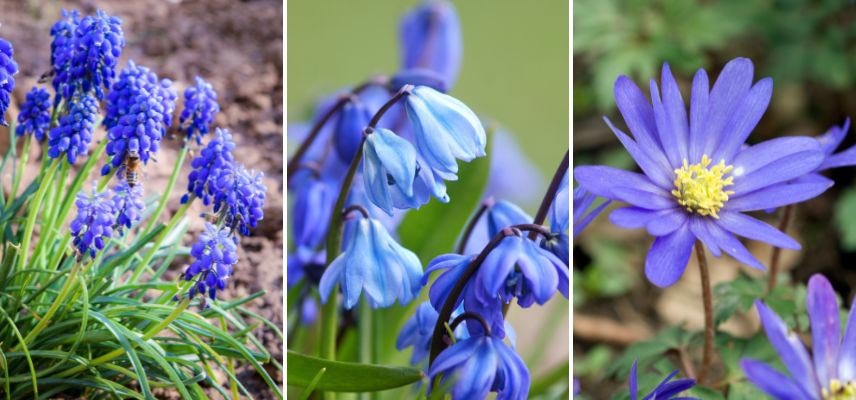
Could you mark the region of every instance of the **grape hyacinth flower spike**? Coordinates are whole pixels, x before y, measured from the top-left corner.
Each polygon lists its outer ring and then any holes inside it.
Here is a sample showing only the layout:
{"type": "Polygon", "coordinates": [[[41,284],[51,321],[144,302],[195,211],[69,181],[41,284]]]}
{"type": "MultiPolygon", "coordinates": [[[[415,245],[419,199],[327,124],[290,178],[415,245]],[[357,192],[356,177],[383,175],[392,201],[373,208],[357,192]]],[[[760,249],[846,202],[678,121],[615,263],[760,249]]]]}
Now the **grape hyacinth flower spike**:
{"type": "Polygon", "coordinates": [[[186,134],[186,140],[195,140],[197,144],[201,144],[201,137],[209,133],[209,128],[213,122],[216,114],[221,110],[217,102],[217,94],[212,85],[197,75],[195,79],[196,84],[186,89],[184,93],[184,108],[180,116],[179,122],[182,129],[186,134]]]}
{"type": "Polygon", "coordinates": [[[448,87],[453,86],[457,78],[460,67],[462,55],[462,38],[459,18],[453,5],[447,1],[426,1],[406,14],[401,21],[399,32],[399,39],[402,52],[402,69],[411,69],[418,68],[434,71],[444,79],[448,87]]]}
{"type": "Polygon", "coordinates": [[[228,129],[215,128],[215,135],[191,162],[192,170],[188,177],[188,192],[180,198],[182,204],[188,203],[191,195],[201,199],[204,205],[210,205],[216,193],[215,181],[226,171],[230,169],[234,161],[232,152],[236,146],[228,129]]]}
{"type": "Polygon", "coordinates": [[[69,79],[65,84],[65,88],[62,92],[62,96],[67,99],[71,99],[79,91],[86,93],[94,92],[95,97],[100,101],[104,96],[104,88],[109,88],[113,81],[118,60],[125,45],[125,41],[120,18],[108,15],[103,10],[97,10],[96,15],[83,17],[77,25],[75,30],[71,60],[69,79]]]}
{"type": "MultiPolygon", "coordinates": [[[[658,386],[652,391],[643,397],[642,400],[667,400],[672,399],[699,400],[691,397],[675,397],[681,393],[695,386],[695,379],[680,379],[669,382],[679,372],[675,370],[662,380],[658,386]]],[[[634,360],[632,365],[629,379],[630,399],[635,400],[638,398],[637,394],[638,390],[637,377],[637,360],[634,360]]]]}
{"type": "Polygon", "coordinates": [[[244,166],[233,162],[229,169],[221,171],[221,175],[215,182],[216,192],[213,210],[216,214],[219,211],[223,213],[223,220],[226,225],[235,229],[242,235],[246,236],[250,234],[250,228],[255,228],[264,215],[263,209],[265,201],[267,188],[262,182],[263,173],[252,170],[246,170],[244,166]]]}
{"type": "Polygon", "coordinates": [[[57,106],[63,98],[63,92],[66,88],[70,79],[72,55],[76,44],[75,32],[80,22],[80,13],[76,10],[62,10],[61,17],[51,28],[51,34],[52,38],[51,47],[51,63],[54,75],[52,83],[56,95],[54,99],[54,106],[57,106]]]}
{"type": "Polygon", "coordinates": [[[699,240],[715,257],[725,252],[742,263],[761,270],[765,267],[739,242],[735,235],[765,242],[774,246],[789,249],[800,249],[796,241],[769,225],[743,213],[778,207],[810,199],[825,191],[830,185],[828,181],[791,182],[812,172],[822,163],[824,156],[817,141],[808,137],[781,137],[745,147],[745,141],[769,105],[773,81],[767,77],[753,84],[753,65],[747,58],[737,58],[728,63],[710,90],[706,71],[698,70],[693,81],[689,115],[686,109],[676,82],[667,63],[662,68],[662,98],[655,82],[651,82],[651,104],[646,100],[641,90],[626,76],[619,77],[615,84],[616,103],[633,135],[629,137],[605,118],[607,123],[642,170],[643,174],[602,166],[581,166],[575,168],[574,177],[584,189],[595,195],[627,203],[629,207],[618,208],[609,215],[612,223],[627,228],[646,228],[655,239],[646,257],[645,272],[649,281],[660,287],[669,287],[681,277],[688,263],[694,244],[699,240]]]}
{"type": "Polygon", "coordinates": [[[120,182],[114,186],[112,199],[113,207],[116,213],[115,225],[120,235],[124,233],[124,228],[130,228],[135,224],[140,221],[142,213],[145,207],[142,197],[142,186],[138,185],[130,186],[126,180],[120,180],[120,182]]]}
{"type": "Polygon", "coordinates": [[[82,259],[87,257],[94,258],[98,252],[104,248],[106,241],[113,237],[115,218],[115,210],[108,191],[99,192],[95,186],[90,194],[83,190],[77,194],[75,203],[78,210],[77,215],[70,225],[70,231],[73,238],[73,243],[78,253],[78,257],[82,259]]]}
{"type": "Polygon", "coordinates": [[[768,339],[779,355],[790,376],[784,374],[763,362],[751,359],[743,359],[740,363],[750,382],[775,399],[840,400],[856,398],[856,306],[851,306],[843,337],[839,317],[839,305],[835,292],[830,283],[823,275],[815,274],[809,280],[806,302],[812,337],[812,356],[808,352],[797,334],[789,332],[783,320],[765,304],[758,299],[755,304],[768,339]]]}
{"type": "Polygon", "coordinates": [[[483,399],[492,391],[497,393],[497,400],[506,400],[527,399],[530,386],[530,374],[525,364],[515,352],[505,344],[501,338],[491,335],[486,322],[478,315],[464,313],[451,324],[452,330],[457,326],[456,322],[465,317],[471,318],[468,324],[479,322],[482,326],[484,334],[472,336],[456,342],[441,352],[431,365],[428,373],[429,381],[441,374],[440,385],[451,384],[452,399],[483,399]]]}
{"type": "Polygon", "coordinates": [[[65,153],[69,164],[74,164],[78,157],[87,155],[95,124],[95,120],[98,113],[98,102],[94,97],[86,95],[77,96],[71,103],[68,114],[61,118],[58,126],[52,129],[48,136],[49,149],[47,154],[52,158],[58,158],[65,153]]]}
{"type": "Polygon", "coordinates": [[[5,114],[11,100],[10,96],[15,86],[14,76],[18,71],[18,66],[13,58],[14,52],[13,45],[0,37],[0,125],[6,126],[5,114]]]}
{"type": "Polygon", "coordinates": [[[485,156],[486,136],[483,125],[473,111],[460,101],[426,86],[416,86],[405,99],[405,110],[412,124],[417,150],[426,163],[423,167],[432,169],[434,174],[445,180],[456,180],[458,168],[456,159],[469,162],[478,157],[485,156]]]}
{"type": "Polygon", "coordinates": [[[236,238],[232,236],[229,227],[219,227],[210,223],[206,223],[205,228],[198,240],[191,248],[191,255],[195,260],[183,274],[186,281],[196,280],[188,293],[188,297],[192,298],[198,293],[204,296],[207,295],[211,300],[215,300],[217,291],[225,289],[228,279],[232,276],[233,266],[238,262],[236,238]]]}
{"type": "Polygon", "coordinates": [[[16,129],[16,135],[20,137],[31,133],[39,142],[43,141],[49,127],[51,118],[50,111],[51,104],[50,95],[46,90],[34,86],[27,94],[18,117],[18,125],[16,129]]]}
{"type": "Polygon", "coordinates": [[[344,250],[327,268],[322,276],[319,287],[322,302],[326,303],[331,294],[333,287],[339,284],[344,294],[344,307],[349,310],[356,305],[362,292],[372,308],[384,308],[393,305],[397,299],[404,306],[417,296],[421,288],[422,266],[417,256],[394,241],[380,222],[369,217],[365,210],[357,210],[362,213],[357,218],[346,222],[343,244],[344,250]]]}

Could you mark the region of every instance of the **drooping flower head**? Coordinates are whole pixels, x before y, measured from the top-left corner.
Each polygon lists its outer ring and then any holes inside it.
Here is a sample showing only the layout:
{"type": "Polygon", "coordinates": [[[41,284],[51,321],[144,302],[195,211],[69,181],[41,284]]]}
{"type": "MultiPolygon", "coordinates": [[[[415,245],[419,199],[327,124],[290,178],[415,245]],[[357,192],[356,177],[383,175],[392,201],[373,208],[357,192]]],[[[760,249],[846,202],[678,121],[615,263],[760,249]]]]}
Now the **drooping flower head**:
{"type": "Polygon", "coordinates": [[[471,109],[457,99],[425,86],[416,86],[405,100],[405,109],[412,124],[417,150],[427,164],[421,167],[433,169],[434,174],[445,180],[457,180],[457,160],[468,162],[485,155],[486,135],[482,123],[471,109]]]}
{"type": "Polygon", "coordinates": [[[186,281],[196,280],[187,295],[192,298],[198,293],[204,296],[206,295],[212,300],[216,299],[217,290],[225,290],[228,279],[232,276],[233,266],[238,262],[236,239],[232,236],[228,227],[221,228],[211,223],[206,223],[205,229],[200,235],[199,239],[191,248],[191,255],[195,260],[183,274],[186,281]]]}
{"type": "Polygon", "coordinates": [[[688,262],[694,244],[698,239],[717,257],[724,251],[742,263],[757,268],[764,268],[734,235],[763,241],[779,248],[799,249],[798,243],[773,227],[743,212],[773,208],[813,198],[827,189],[832,182],[824,178],[802,181],[798,179],[815,170],[824,159],[818,141],[807,137],[781,137],[744,148],[746,139],[766,110],[772,91],[772,79],[766,78],[753,84],[753,65],[748,59],[739,58],[728,62],[711,90],[706,72],[700,69],[694,77],[689,115],[686,109],[676,82],[667,63],[662,70],[662,95],[655,82],[651,83],[651,104],[646,100],[642,92],[628,77],[620,76],[615,83],[616,103],[634,137],[630,137],[604,119],[645,174],[630,172],[606,166],[584,166],[575,168],[574,177],[584,189],[595,195],[628,203],[629,207],[616,209],[610,216],[612,223],[627,228],[646,228],[655,239],[647,255],[645,269],[648,280],[660,287],[670,286],[680,278],[688,262]]]}
{"type": "Polygon", "coordinates": [[[334,286],[339,285],[343,291],[345,308],[350,309],[356,305],[361,293],[365,292],[365,298],[372,308],[383,308],[391,306],[398,300],[400,304],[407,304],[417,296],[421,288],[422,266],[417,256],[394,241],[380,222],[363,216],[346,222],[343,244],[344,250],[325,270],[319,286],[322,302],[326,303],[334,286]]]}
{"type": "Polygon", "coordinates": [[[113,230],[115,211],[108,191],[99,192],[94,188],[92,192],[80,191],[76,197],[77,215],[70,225],[70,231],[73,238],[73,243],[81,258],[89,257],[94,258],[98,252],[104,248],[106,241],[113,236],[113,230]]]}
{"type": "Polygon", "coordinates": [[[856,306],[851,307],[846,327],[842,337],[839,316],[839,305],[835,292],[830,283],[823,275],[815,274],[809,280],[806,302],[812,337],[812,353],[811,357],[796,333],[789,332],[786,323],[760,300],[755,303],[768,339],[779,355],[788,372],[789,376],[760,361],[745,358],[740,363],[750,382],[775,399],[843,400],[856,398],[856,306]]]}
{"type": "Polygon", "coordinates": [[[29,134],[33,134],[38,142],[43,141],[49,127],[51,118],[50,113],[51,102],[50,101],[50,94],[45,90],[34,86],[27,94],[18,117],[18,125],[16,129],[16,135],[20,137],[29,134]]]}
{"type": "Polygon", "coordinates": [[[462,42],[460,22],[454,6],[449,1],[426,1],[405,15],[401,22],[399,32],[399,39],[402,52],[401,63],[403,69],[421,68],[433,71],[443,77],[449,87],[453,86],[457,78],[460,67],[462,55],[462,42]]]}
{"type": "Polygon", "coordinates": [[[485,399],[489,392],[497,392],[497,400],[506,400],[527,399],[531,382],[528,369],[520,357],[499,338],[488,334],[472,336],[456,342],[441,352],[434,361],[428,372],[429,381],[438,375],[442,374],[440,385],[451,385],[452,399],[485,399]]]}
{"type": "Polygon", "coordinates": [[[230,169],[234,160],[232,152],[235,146],[230,132],[226,129],[216,128],[215,135],[191,162],[192,170],[188,177],[188,193],[181,198],[182,205],[190,200],[190,195],[200,198],[205,206],[210,205],[216,193],[214,182],[225,171],[230,169]]]}
{"type": "Polygon", "coordinates": [[[18,67],[13,58],[14,52],[13,45],[0,37],[0,125],[6,126],[5,114],[10,102],[10,95],[15,86],[15,81],[13,76],[18,72],[18,67]]]}
{"type": "Polygon", "coordinates": [[[336,152],[342,163],[349,164],[358,150],[362,140],[363,130],[368,126],[371,116],[368,106],[358,98],[354,97],[344,105],[338,114],[338,118],[336,122],[333,141],[336,152]]]}
{"type": "Polygon", "coordinates": [[[215,116],[220,110],[217,100],[217,94],[212,85],[197,75],[195,79],[196,84],[187,88],[184,93],[184,107],[179,120],[181,128],[186,132],[187,140],[196,140],[197,144],[201,144],[201,137],[209,133],[209,128],[213,122],[215,116]]]}
{"type": "Polygon", "coordinates": [[[98,10],[94,16],[85,16],[80,20],[75,29],[70,62],[68,66],[67,80],[61,81],[60,87],[63,98],[72,99],[77,91],[87,93],[94,92],[95,97],[100,100],[104,98],[104,89],[110,87],[115,76],[115,70],[120,56],[125,44],[120,18],[107,15],[103,10],[98,10]]]}
{"type": "Polygon", "coordinates": [[[488,241],[499,233],[505,228],[515,225],[523,224],[532,222],[532,217],[515,204],[505,200],[500,200],[496,201],[488,200],[490,204],[486,211],[485,218],[487,225],[487,239],[488,241]]]}
{"type": "MultiPolygon", "coordinates": [[[[291,234],[299,252],[313,252],[323,241],[328,229],[332,210],[336,201],[340,187],[334,179],[322,173],[307,170],[303,173],[308,175],[302,184],[297,187],[294,194],[295,200],[292,210],[292,217],[291,234]]],[[[301,178],[296,175],[297,180],[301,178]]]]}
{"type": "Polygon", "coordinates": [[[142,213],[145,207],[142,197],[143,190],[141,185],[130,186],[126,180],[120,180],[120,182],[114,186],[112,201],[116,216],[115,224],[120,235],[123,234],[123,228],[130,228],[135,224],[140,221],[142,213]]]}
{"type": "Polygon", "coordinates": [[[215,180],[215,195],[213,212],[222,211],[225,225],[232,227],[245,236],[250,234],[250,228],[255,228],[264,215],[263,210],[267,188],[262,182],[264,174],[253,170],[246,170],[242,164],[232,163],[229,169],[221,171],[221,175],[215,180]]]}
{"type": "Polygon", "coordinates": [[[126,158],[133,153],[142,163],[147,163],[158,150],[161,141],[172,121],[172,114],[175,108],[176,93],[170,87],[171,81],[158,79],[157,75],[145,67],[136,65],[132,60],[122,71],[107,97],[104,125],[108,130],[106,152],[111,157],[111,162],[102,169],[102,174],[106,175],[113,168],[118,168],[126,162],[126,158]]]}
{"type": "Polygon", "coordinates": [[[409,347],[413,347],[410,363],[414,365],[418,364],[428,356],[430,349],[430,345],[434,328],[438,317],[438,313],[429,302],[424,302],[419,304],[413,316],[406,322],[397,338],[396,347],[400,352],[409,347]]]}
{"type": "MultiPolygon", "coordinates": [[[[662,380],[655,389],[643,397],[642,400],[667,400],[672,399],[699,400],[691,397],[677,397],[680,393],[690,389],[695,385],[695,380],[687,378],[670,381],[679,372],[675,370],[662,380]]],[[[637,362],[635,359],[632,365],[629,379],[630,399],[635,400],[638,398],[637,394],[638,390],[637,377],[637,362]]]]}
{"type": "Polygon", "coordinates": [[[52,158],[58,158],[65,154],[70,164],[74,164],[77,158],[88,154],[88,146],[91,141],[96,118],[98,111],[98,102],[94,97],[87,95],[77,95],[71,103],[67,114],[60,118],[59,125],[51,130],[48,136],[49,149],[47,154],[52,158]]]}

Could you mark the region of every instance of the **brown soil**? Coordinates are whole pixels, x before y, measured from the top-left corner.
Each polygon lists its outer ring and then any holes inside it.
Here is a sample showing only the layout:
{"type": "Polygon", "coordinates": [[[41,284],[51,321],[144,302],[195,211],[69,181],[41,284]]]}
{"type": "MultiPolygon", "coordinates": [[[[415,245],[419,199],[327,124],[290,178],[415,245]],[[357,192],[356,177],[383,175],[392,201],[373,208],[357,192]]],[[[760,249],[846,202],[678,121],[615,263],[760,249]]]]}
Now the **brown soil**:
{"type": "MultiPolygon", "coordinates": [[[[150,68],[162,78],[172,79],[179,94],[198,75],[211,82],[218,93],[221,110],[214,125],[230,128],[237,144],[236,158],[247,166],[264,172],[268,191],[264,219],[250,237],[243,239],[240,260],[233,277],[234,284],[223,293],[224,298],[237,298],[263,289],[268,293],[248,307],[282,327],[283,303],[282,163],[283,127],[282,2],[273,0],[246,1],[220,0],[192,1],[125,1],[119,0],[58,2],[46,0],[15,1],[0,0],[0,36],[12,42],[20,71],[8,117],[17,115],[16,103],[20,103],[41,74],[49,70],[50,50],[50,28],[63,8],[80,10],[84,14],[93,13],[97,7],[122,18],[127,43],[119,66],[131,59],[150,68]]],[[[150,195],[165,186],[177,155],[178,140],[165,140],[157,163],[147,165],[144,174],[144,183],[150,195]]],[[[244,371],[241,375],[244,385],[259,399],[275,398],[253,371],[244,371]]],[[[269,329],[262,327],[256,332],[275,358],[282,360],[282,341],[269,329]]],[[[0,149],[4,152],[8,145],[6,129],[0,129],[0,149]]],[[[170,210],[177,210],[179,194],[175,193],[169,205],[170,210]]],[[[186,172],[177,183],[177,193],[186,186],[186,172]]],[[[196,234],[201,226],[201,218],[196,220],[190,229],[196,234]]],[[[172,269],[178,273],[188,260],[180,260],[172,269]]],[[[272,368],[268,371],[281,383],[283,377],[272,368]]],[[[203,211],[197,204],[196,214],[203,211]]],[[[195,235],[186,238],[190,243],[195,235]]]]}

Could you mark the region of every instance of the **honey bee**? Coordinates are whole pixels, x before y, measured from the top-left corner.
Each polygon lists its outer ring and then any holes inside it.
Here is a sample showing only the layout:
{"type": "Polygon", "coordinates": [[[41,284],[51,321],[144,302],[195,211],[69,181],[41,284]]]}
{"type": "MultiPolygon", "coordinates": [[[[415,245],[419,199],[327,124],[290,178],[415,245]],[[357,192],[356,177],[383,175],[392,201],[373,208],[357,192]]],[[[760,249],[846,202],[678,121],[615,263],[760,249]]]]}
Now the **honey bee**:
{"type": "Polygon", "coordinates": [[[124,174],[127,182],[130,187],[135,187],[139,183],[140,167],[140,159],[138,151],[134,150],[129,150],[127,154],[124,167],[126,168],[124,174]]]}

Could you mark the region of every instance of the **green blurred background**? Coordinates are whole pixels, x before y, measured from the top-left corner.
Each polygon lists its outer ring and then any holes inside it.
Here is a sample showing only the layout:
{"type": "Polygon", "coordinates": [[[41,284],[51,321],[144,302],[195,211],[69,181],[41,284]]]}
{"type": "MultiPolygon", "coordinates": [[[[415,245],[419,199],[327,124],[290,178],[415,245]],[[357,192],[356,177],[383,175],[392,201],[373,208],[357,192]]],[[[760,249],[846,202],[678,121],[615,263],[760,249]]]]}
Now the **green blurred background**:
{"type": "MultiPolygon", "coordinates": [[[[568,50],[568,3],[564,1],[546,1],[528,2],[514,1],[468,0],[454,2],[461,20],[463,39],[463,58],[460,76],[451,94],[463,101],[478,113],[493,118],[515,134],[524,151],[546,177],[550,175],[566,150],[568,141],[568,50]]],[[[357,83],[374,74],[395,72],[399,65],[398,32],[399,19],[407,10],[420,3],[416,0],[354,1],[348,0],[314,1],[288,1],[287,52],[287,115],[289,123],[306,119],[314,100],[320,96],[357,83]]]]}

